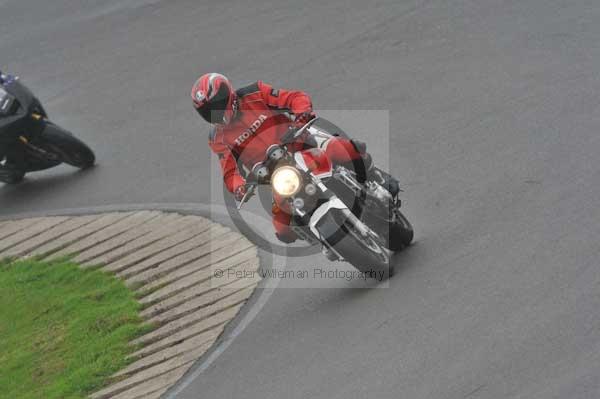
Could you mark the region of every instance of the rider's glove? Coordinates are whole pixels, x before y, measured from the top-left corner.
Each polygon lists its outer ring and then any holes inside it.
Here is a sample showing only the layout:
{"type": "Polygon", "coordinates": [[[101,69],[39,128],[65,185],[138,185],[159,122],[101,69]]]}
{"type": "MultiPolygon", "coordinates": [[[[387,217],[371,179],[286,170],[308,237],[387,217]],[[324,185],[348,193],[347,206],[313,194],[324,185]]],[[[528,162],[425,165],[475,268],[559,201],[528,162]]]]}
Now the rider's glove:
{"type": "Polygon", "coordinates": [[[294,123],[297,127],[301,127],[316,117],[315,113],[312,111],[308,111],[301,113],[297,114],[295,118],[294,123]]]}
{"type": "Polygon", "coordinates": [[[240,186],[239,186],[235,189],[234,194],[235,199],[239,202],[241,201],[246,193],[246,187],[242,185],[240,186]]]}

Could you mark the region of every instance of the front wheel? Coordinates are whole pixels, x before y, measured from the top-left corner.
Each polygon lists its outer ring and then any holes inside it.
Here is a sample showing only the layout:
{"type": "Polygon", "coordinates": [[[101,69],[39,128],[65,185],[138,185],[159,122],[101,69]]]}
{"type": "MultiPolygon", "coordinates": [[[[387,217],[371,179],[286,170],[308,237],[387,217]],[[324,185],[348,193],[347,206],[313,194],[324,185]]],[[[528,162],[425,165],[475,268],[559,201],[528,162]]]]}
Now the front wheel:
{"type": "Polygon", "coordinates": [[[386,278],[393,275],[393,268],[390,261],[390,254],[386,249],[380,239],[359,220],[353,215],[347,216],[334,211],[324,217],[320,223],[318,229],[329,245],[342,257],[360,271],[371,277],[376,278],[382,277],[386,278]],[[368,230],[371,232],[365,235],[364,230],[368,230]]]}
{"type": "Polygon", "coordinates": [[[85,169],[92,167],[95,162],[95,156],[92,150],[83,142],[68,132],[51,123],[48,123],[42,133],[35,140],[34,144],[46,151],[59,157],[61,161],[78,168],[85,169]]]}

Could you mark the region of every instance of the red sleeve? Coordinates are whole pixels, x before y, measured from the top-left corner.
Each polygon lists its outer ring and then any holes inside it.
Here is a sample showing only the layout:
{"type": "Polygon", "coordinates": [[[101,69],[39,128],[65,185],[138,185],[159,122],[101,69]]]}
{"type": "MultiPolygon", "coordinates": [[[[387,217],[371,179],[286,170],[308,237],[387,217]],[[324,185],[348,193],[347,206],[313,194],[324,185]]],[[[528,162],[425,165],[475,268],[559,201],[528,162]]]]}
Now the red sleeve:
{"type": "Polygon", "coordinates": [[[265,102],[270,106],[275,108],[288,110],[294,114],[298,114],[312,111],[312,101],[308,94],[304,92],[296,90],[274,89],[272,86],[261,81],[258,81],[258,87],[265,102]]]}
{"type": "Polygon", "coordinates": [[[236,159],[226,145],[218,143],[214,140],[214,133],[211,133],[211,138],[209,141],[209,145],[212,151],[218,156],[223,176],[224,182],[228,190],[233,193],[238,187],[245,184],[245,179],[238,172],[236,159]]]}

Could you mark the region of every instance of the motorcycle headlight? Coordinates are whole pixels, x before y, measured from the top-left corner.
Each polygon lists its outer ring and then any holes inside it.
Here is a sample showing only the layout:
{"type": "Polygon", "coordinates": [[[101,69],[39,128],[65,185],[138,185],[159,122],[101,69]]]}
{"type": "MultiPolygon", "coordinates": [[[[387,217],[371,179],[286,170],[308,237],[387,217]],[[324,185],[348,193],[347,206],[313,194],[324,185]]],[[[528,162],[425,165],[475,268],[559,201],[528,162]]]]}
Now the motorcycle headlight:
{"type": "Polygon", "coordinates": [[[283,166],[274,171],[271,178],[271,184],[274,191],[279,195],[283,197],[289,197],[294,195],[301,189],[301,178],[300,174],[296,168],[289,166],[283,166]]]}

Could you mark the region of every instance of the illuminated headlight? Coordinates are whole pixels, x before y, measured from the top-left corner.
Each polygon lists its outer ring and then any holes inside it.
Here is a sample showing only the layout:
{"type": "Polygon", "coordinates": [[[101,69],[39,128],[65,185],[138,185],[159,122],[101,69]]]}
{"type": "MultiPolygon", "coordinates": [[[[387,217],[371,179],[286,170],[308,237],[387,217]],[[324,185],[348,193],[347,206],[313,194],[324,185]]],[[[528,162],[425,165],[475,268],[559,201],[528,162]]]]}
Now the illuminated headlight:
{"type": "Polygon", "coordinates": [[[299,191],[301,184],[301,177],[296,168],[288,166],[284,166],[275,170],[271,178],[271,184],[274,191],[279,195],[283,197],[289,197],[295,195],[299,191]]]}

